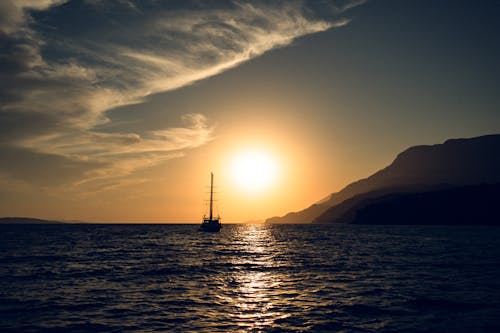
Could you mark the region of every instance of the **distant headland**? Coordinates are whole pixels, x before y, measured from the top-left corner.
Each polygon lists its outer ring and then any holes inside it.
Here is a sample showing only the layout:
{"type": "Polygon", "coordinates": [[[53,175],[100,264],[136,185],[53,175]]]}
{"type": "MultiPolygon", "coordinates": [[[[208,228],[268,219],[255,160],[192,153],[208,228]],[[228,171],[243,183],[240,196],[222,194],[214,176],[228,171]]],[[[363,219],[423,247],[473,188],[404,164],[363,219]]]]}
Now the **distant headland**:
{"type": "Polygon", "coordinates": [[[298,212],[289,213],[284,216],[267,219],[265,223],[343,223],[366,224],[464,224],[481,225],[500,224],[500,134],[464,139],[452,139],[436,145],[411,147],[398,155],[392,164],[369,177],[350,184],[340,191],[331,194],[329,198],[298,212]]]}
{"type": "Polygon", "coordinates": [[[4,218],[0,218],[0,225],[11,224],[21,225],[36,224],[38,225],[43,224],[63,224],[66,222],[59,221],[47,220],[34,218],[24,217],[2,217],[4,218]]]}

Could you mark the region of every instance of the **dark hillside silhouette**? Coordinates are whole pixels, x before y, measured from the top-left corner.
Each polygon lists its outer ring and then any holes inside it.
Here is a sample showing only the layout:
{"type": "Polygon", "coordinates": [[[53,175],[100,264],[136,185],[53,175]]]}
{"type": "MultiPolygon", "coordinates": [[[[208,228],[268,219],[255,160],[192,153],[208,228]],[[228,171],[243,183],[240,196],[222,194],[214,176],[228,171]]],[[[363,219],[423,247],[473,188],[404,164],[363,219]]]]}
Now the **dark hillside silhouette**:
{"type": "Polygon", "coordinates": [[[443,184],[451,186],[461,186],[479,184],[500,183],[500,135],[496,134],[466,139],[452,139],[436,145],[411,147],[398,155],[392,164],[369,177],[350,184],[340,191],[331,195],[329,200],[320,204],[315,204],[304,210],[288,214],[282,217],[274,217],[265,221],[269,223],[308,223],[313,221],[331,207],[335,206],[357,195],[394,188],[408,188],[407,192],[411,192],[411,187],[436,186],[443,184]]]}
{"type": "MultiPolygon", "coordinates": [[[[402,224],[441,225],[500,225],[500,184],[487,184],[483,185],[472,185],[442,190],[418,193],[399,193],[391,194],[374,199],[366,199],[336,219],[328,222],[362,224],[402,224]]],[[[318,219],[322,221],[328,221],[328,211],[318,219]]]]}
{"type": "Polygon", "coordinates": [[[0,218],[0,224],[61,224],[65,222],[54,221],[33,218],[19,217],[18,217],[2,217],[4,218],[0,218]]]}
{"type": "Polygon", "coordinates": [[[387,196],[396,193],[400,194],[409,193],[423,192],[443,189],[447,189],[454,186],[445,184],[444,184],[430,186],[426,185],[419,185],[400,187],[391,187],[360,194],[354,196],[340,203],[329,208],[318,216],[312,221],[315,223],[329,223],[343,217],[357,207],[366,202],[370,202],[379,198],[387,196]]]}

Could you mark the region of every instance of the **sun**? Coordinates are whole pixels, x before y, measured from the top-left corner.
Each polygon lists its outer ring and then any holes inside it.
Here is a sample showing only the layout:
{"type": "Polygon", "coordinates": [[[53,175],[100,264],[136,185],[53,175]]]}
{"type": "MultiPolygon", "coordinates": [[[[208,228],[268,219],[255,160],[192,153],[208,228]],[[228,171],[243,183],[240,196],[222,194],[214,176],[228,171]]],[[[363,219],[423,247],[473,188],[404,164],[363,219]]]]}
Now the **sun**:
{"type": "Polygon", "coordinates": [[[271,154],[263,151],[247,151],[236,154],[233,158],[230,166],[231,175],[233,180],[238,187],[250,192],[256,192],[265,190],[272,186],[276,180],[277,174],[277,165],[276,161],[271,154]]]}

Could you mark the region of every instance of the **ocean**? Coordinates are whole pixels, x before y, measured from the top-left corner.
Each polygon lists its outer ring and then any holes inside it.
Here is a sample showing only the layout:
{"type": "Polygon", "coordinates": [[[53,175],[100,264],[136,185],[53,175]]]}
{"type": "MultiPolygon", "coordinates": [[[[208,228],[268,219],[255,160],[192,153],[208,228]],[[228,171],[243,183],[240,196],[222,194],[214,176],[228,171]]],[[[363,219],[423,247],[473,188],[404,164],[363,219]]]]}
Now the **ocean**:
{"type": "Polygon", "coordinates": [[[81,225],[0,225],[0,332],[500,332],[500,227],[306,225],[225,225],[219,234],[197,232],[198,225],[81,225]]]}

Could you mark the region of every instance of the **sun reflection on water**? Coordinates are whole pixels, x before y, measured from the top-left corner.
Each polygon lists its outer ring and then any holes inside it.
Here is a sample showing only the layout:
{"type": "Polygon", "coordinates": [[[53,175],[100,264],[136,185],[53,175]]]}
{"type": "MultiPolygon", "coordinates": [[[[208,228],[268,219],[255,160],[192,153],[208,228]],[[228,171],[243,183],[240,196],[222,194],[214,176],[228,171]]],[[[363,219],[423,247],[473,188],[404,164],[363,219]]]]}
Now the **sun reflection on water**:
{"type": "Polygon", "coordinates": [[[269,269],[278,265],[275,259],[279,252],[268,226],[264,225],[247,225],[238,229],[239,255],[233,259],[234,270],[229,279],[232,292],[226,299],[232,309],[230,315],[242,331],[258,331],[263,328],[272,326],[276,320],[290,316],[283,312],[284,306],[283,297],[280,296],[281,287],[286,278],[283,274],[269,269]]]}

